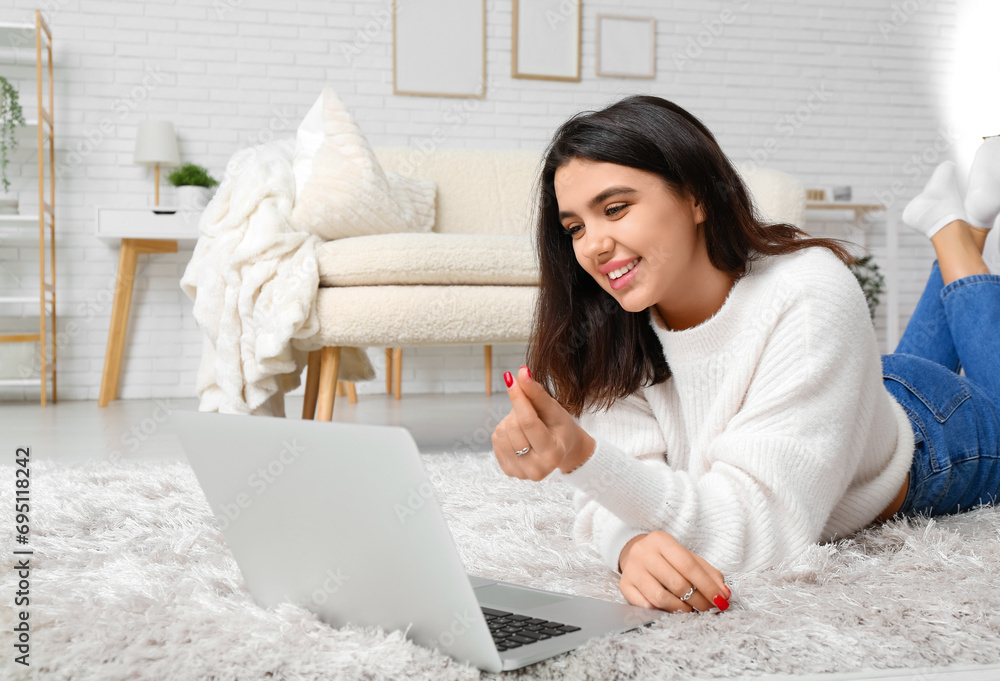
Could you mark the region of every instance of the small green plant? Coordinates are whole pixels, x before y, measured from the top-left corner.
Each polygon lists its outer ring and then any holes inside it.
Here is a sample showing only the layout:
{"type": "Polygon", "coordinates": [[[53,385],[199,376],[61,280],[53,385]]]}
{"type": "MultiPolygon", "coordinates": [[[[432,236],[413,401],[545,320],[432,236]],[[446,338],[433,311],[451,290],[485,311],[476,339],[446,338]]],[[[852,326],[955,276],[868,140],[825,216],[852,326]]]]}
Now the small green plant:
{"type": "Polygon", "coordinates": [[[6,173],[8,162],[8,153],[17,147],[14,128],[18,125],[25,126],[25,121],[19,100],[17,91],[6,78],[0,76],[0,179],[2,183],[4,192],[8,191],[10,185],[6,173]]]}
{"type": "Polygon", "coordinates": [[[884,292],[885,280],[871,254],[858,259],[851,265],[851,269],[865,295],[872,319],[874,319],[876,309],[880,301],[880,296],[884,292]]]}
{"type": "Polygon", "coordinates": [[[211,177],[205,168],[193,163],[186,163],[181,166],[169,174],[167,179],[174,186],[189,186],[212,187],[218,185],[218,181],[211,177]]]}

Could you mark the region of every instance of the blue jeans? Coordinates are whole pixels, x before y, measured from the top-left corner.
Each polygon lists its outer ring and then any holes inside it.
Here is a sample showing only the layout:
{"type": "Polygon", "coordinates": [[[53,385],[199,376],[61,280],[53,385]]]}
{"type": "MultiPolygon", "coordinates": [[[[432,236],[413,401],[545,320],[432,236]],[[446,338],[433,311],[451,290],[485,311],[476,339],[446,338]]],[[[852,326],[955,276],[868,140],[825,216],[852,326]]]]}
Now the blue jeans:
{"type": "Polygon", "coordinates": [[[935,260],[924,291],[894,354],[882,355],[883,384],[908,414],[915,436],[915,449],[906,498],[897,515],[947,515],[991,503],[1000,496],[1000,275],[985,274],[966,277],[944,285],[938,264],[935,260]],[[965,377],[958,373],[964,367],[965,377]]]}

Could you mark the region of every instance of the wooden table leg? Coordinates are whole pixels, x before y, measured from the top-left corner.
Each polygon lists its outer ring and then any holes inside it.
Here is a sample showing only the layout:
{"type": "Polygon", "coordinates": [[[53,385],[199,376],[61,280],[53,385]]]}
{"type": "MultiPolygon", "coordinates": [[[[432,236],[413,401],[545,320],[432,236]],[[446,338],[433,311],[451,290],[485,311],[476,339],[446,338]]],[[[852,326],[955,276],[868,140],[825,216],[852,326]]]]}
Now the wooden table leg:
{"type": "Polygon", "coordinates": [[[484,352],[485,380],[486,395],[488,396],[492,394],[492,384],[491,380],[492,376],[492,345],[484,345],[484,352]]]}
{"type": "Polygon", "coordinates": [[[401,374],[402,352],[402,348],[393,348],[393,370],[394,396],[396,400],[401,400],[401,374]]]}
{"type": "Polygon", "coordinates": [[[302,418],[308,420],[314,419],[316,410],[320,378],[321,362],[321,350],[310,351],[308,359],[306,385],[303,406],[302,418]]]}
{"type": "Polygon", "coordinates": [[[138,255],[142,253],[158,253],[177,252],[178,246],[176,240],[156,240],[123,238],[121,245],[112,311],[102,380],[98,403],[100,407],[106,407],[111,400],[117,399],[117,391],[120,378],[120,372],[137,264],[138,255]]]}
{"type": "Polygon", "coordinates": [[[331,421],[336,393],[336,379],[339,369],[341,347],[323,347],[321,358],[321,373],[317,409],[317,421],[331,421]]]}
{"type": "Polygon", "coordinates": [[[386,389],[388,395],[392,393],[392,348],[385,348],[385,360],[386,382],[386,389]]]}

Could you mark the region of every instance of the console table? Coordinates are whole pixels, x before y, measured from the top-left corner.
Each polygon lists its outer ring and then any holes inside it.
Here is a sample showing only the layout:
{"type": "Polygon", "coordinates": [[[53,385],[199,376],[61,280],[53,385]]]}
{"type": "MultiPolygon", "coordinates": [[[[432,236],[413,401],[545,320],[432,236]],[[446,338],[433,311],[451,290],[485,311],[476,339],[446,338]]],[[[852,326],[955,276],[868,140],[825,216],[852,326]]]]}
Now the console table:
{"type": "Polygon", "coordinates": [[[886,210],[883,204],[854,203],[842,201],[806,201],[806,210],[841,211],[853,214],[853,220],[850,227],[852,238],[862,246],[867,248],[867,232],[864,222],[869,214],[886,210]]]}
{"type": "Polygon", "coordinates": [[[144,253],[177,253],[179,241],[194,242],[198,237],[197,218],[196,214],[179,211],[171,212],[158,207],[156,212],[149,208],[141,209],[99,208],[97,210],[97,237],[108,242],[120,241],[119,261],[101,386],[98,403],[99,407],[106,407],[111,400],[116,400],[133,288],[136,272],[138,255],[144,253]]]}
{"type": "Polygon", "coordinates": [[[863,247],[867,249],[867,235],[866,220],[871,213],[885,211],[887,251],[887,261],[884,275],[886,280],[886,353],[893,352],[900,336],[899,324],[898,245],[898,211],[890,211],[884,204],[872,204],[831,201],[807,201],[806,210],[840,211],[844,214],[852,214],[853,218],[849,228],[853,240],[863,247]]]}

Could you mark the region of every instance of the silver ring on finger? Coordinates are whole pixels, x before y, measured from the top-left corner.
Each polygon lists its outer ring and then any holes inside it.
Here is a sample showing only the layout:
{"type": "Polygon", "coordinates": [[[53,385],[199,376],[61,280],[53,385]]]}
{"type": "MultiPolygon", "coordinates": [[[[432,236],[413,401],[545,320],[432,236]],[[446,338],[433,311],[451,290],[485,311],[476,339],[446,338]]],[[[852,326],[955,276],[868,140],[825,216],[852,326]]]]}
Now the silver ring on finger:
{"type": "Polygon", "coordinates": [[[691,598],[693,594],[696,590],[696,587],[692,585],[689,591],[683,596],[679,597],[679,601],[685,602],[691,598]]]}
{"type": "Polygon", "coordinates": [[[519,456],[526,454],[530,449],[531,448],[530,443],[528,446],[520,450],[515,450],[515,454],[519,456]]]}

